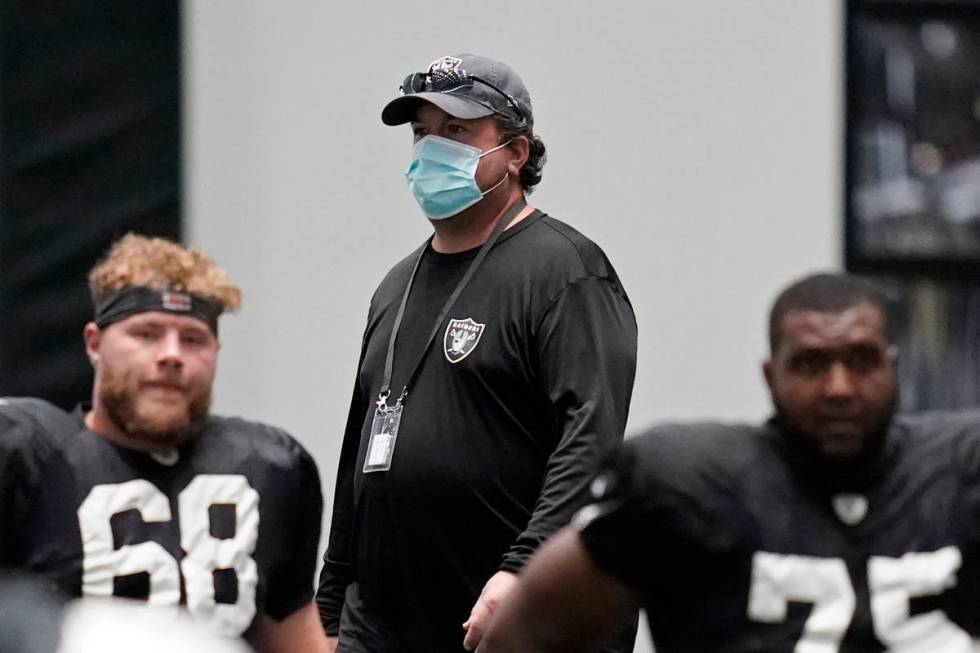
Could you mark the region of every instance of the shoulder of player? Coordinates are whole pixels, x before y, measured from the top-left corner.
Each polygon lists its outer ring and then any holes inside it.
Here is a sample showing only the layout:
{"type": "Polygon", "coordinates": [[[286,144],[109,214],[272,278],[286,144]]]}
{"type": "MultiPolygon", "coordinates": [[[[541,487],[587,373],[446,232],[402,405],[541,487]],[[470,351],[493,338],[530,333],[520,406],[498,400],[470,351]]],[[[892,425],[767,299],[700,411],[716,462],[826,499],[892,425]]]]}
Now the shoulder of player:
{"type": "Polygon", "coordinates": [[[917,460],[925,456],[949,456],[953,462],[973,463],[980,460],[980,410],[965,410],[963,411],[931,411],[914,414],[900,414],[895,417],[891,427],[893,434],[901,438],[906,451],[906,455],[917,460]]]}
{"type": "Polygon", "coordinates": [[[313,460],[301,443],[284,429],[260,422],[248,420],[242,418],[211,415],[204,432],[201,437],[209,443],[217,446],[242,448],[256,452],[271,463],[286,466],[295,466],[300,459],[313,460]]]}
{"type": "Polygon", "coordinates": [[[63,440],[79,430],[81,426],[74,417],[60,408],[42,399],[26,397],[9,398],[0,398],[0,447],[7,450],[19,449],[29,447],[36,449],[49,449],[55,447],[63,440]]]}
{"type": "Polygon", "coordinates": [[[681,482],[686,479],[705,477],[721,479],[729,477],[737,478],[741,471],[756,464],[759,458],[769,449],[763,427],[746,424],[729,424],[713,422],[693,422],[689,423],[665,423],[656,425],[634,436],[627,438],[624,444],[624,450],[631,459],[638,475],[660,483],[681,482]]]}

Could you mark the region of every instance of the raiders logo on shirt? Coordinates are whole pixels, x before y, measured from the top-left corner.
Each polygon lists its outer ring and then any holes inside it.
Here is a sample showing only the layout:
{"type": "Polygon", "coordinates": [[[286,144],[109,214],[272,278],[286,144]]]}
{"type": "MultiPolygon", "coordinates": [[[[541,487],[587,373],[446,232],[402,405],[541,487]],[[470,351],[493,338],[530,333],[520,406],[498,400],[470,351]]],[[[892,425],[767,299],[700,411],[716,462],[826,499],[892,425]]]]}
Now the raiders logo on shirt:
{"type": "Polygon", "coordinates": [[[448,361],[454,364],[460,362],[475,349],[485,328],[485,324],[478,323],[470,318],[462,319],[450,319],[444,337],[444,352],[448,361]]]}

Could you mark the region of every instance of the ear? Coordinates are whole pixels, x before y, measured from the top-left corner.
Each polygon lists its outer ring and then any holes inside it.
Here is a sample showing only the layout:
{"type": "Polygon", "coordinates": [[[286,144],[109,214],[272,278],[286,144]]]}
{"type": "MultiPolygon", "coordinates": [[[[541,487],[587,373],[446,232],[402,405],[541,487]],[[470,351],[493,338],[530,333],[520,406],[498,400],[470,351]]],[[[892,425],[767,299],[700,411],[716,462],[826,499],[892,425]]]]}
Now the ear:
{"type": "Polygon", "coordinates": [[[772,362],[771,358],[766,360],[762,364],[762,371],[767,385],[771,394],[773,390],[773,373],[772,362]]]}
{"type": "Polygon", "coordinates": [[[102,330],[93,322],[88,322],[83,329],[83,338],[87,355],[92,366],[97,369],[101,358],[100,353],[101,340],[102,330]]]}
{"type": "Polygon", "coordinates": [[[521,169],[528,160],[530,152],[530,142],[527,136],[521,135],[515,137],[512,142],[508,145],[507,150],[510,154],[510,158],[508,162],[508,170],[511,175],[518,177],[521,169]]]}

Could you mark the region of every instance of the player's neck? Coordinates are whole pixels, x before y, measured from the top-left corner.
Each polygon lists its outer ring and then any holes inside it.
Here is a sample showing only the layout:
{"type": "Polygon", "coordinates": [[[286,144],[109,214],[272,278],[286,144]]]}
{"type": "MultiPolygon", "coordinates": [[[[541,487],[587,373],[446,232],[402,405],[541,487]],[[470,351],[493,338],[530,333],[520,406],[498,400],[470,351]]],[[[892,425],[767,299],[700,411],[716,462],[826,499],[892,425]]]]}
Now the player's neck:
{"type": "Polygon", "coordinates": [[[173,449],[171,445],[153,443],[129,437],[109,416],[102,405],[95,401],[92,408],[84,417],[84,421],[87,428],[107,440],[121,447],[146,453],[164,453],[173,449]]]}
{"type": "MultiPolygon", "coordinates": [[[[476,204],[457,215],[443,220],[433,220],[434,235],[432,241],[432,247],[436,252],[450,254],[466,251],[480,246],[488,239],[497,223],[522,195],[524,190],[518,187],[502,201],[492,201],[489,195],[476,204]]],[[[504,228],[510,228],[531,214],[534,210],[532,206],[527,206],[504,228]]]]}

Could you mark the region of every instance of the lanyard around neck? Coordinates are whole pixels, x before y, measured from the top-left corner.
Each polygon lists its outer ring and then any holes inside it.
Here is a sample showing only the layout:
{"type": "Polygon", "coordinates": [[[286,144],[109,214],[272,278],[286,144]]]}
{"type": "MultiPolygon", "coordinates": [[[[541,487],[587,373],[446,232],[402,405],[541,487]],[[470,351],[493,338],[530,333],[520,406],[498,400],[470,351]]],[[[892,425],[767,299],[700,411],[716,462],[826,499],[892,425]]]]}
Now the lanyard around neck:
{"type": "MultiPolygon", "coordinates": [[[[396,403],[401,404],[407,395],[409,388],[418,372],[425,357],[440,329],[441,325],[451,308],[505,228],[526,206],[526,201],[522,195],[518,200],[498,221],[488,239],[482,246],[440,311],[426,344],[412,370],[396,403]]],[[[386,401],[389,396],[395,344],[412,286],[425,252],[432,240],[431,236],[420,250],[400,303],[389,340],[386,356],[383,380],[377,403],[378,407],[383,410],[387,407],[386,401]]]]}

